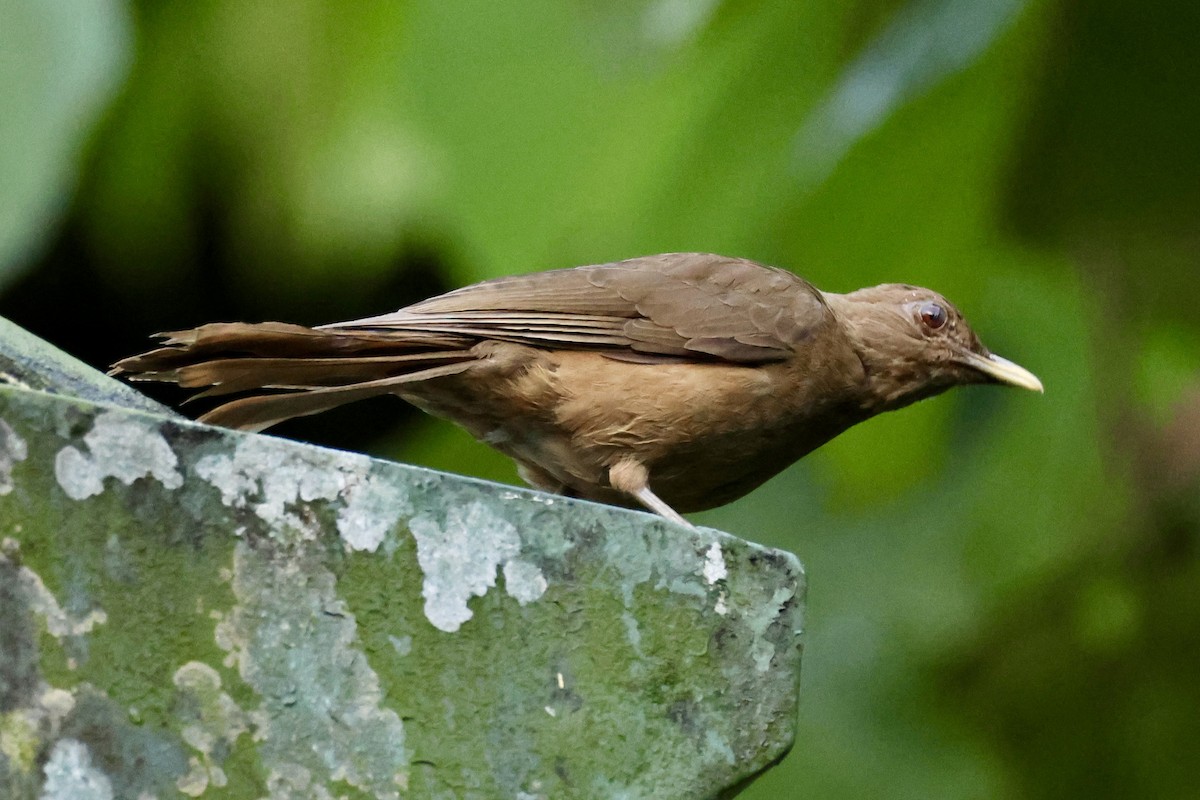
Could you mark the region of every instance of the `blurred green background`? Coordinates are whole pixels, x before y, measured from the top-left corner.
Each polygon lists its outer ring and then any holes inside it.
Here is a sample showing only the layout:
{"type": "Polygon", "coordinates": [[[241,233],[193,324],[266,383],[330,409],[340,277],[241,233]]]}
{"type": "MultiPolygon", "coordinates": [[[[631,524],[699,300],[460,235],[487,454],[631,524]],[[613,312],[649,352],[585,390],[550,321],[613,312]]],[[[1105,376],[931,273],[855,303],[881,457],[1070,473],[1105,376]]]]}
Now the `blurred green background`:
{"type": "MultiPolygon", "coordinates": [[[[992,349],[1034,370],[1047,386],[1046,396],[984,388],[957,391],[855,428],[747,498],[696,520],[798,553],[810,571],[810,609],[799,738],[792,754],[744,794],[748,798],[1195,797],[1200,781],[1200,298],[1195,272],[1200,252],[1200,3],[1166,0],[1148,7],[1116,0],[811,0],[515,0],[506,3],[159,0],[0,0],[0,313],[99,367],[143,347],[147,333],[221,319],[323,322],[375,314],[479,278],[677,250],[719,251],[791,268],[829,291],[898,280],[934,287],[955,300],[992,349]]],[[[282,434],[514,483],[512,466],[460,432],[386,399],[285,426],[282,434]]]]}

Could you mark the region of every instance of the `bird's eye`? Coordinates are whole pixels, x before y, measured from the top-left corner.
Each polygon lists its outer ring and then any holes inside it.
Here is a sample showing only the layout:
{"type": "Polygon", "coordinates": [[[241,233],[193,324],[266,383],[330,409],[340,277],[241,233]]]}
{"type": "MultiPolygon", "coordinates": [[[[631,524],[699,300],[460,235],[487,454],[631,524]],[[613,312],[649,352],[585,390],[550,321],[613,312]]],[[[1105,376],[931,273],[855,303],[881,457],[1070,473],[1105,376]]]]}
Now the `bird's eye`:
{"type": "Polygon", "coordinates": [[[948,317],[947,311],[942,305],[933,302],[929,302],[922,305],[919,310],[921,320],[925,327],[931,330],[939,330],[946,324],[948,317]]]}

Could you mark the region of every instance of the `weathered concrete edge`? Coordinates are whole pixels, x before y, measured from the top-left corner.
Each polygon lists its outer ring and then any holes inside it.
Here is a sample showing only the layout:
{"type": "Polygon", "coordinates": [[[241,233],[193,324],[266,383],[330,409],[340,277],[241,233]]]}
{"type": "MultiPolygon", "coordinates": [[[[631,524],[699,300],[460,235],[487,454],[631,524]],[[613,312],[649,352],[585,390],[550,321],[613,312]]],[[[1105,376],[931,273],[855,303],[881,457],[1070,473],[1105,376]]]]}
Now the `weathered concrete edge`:
{"type": "MultiPolygon", "coordinates": [[[[215,431],[236,437],[265,437],[285,447],[295,448],[299,451],[350,458],[357,462],[366,458],[372,466],[404,472],[416,479],[435,478],[442,481],[449,480],[504,494],[515,493],[527,499],[549,500],[564,508],[577,507],[599,513],[616,515],[628,521],[640,519],[644,522],[672,525],[669,521],[649,512],[619,507],[582,499],[553,494],[528,487],[518,486],[381,458],[351,451],[337,449],[272,435],[268,433],[252,433],[210,425],[186,418],[148,398],[144,398],[150,409],[132,407],[116,401],[95,400],[62,392],[0,382],[0,394],[12,392],[33,395],[68,397],[101,410],[110,410],[129,414],[146,421],[161,422],[200,431],[215,431]]],[[[760,544],[725,531],[704,526],[697,526],[698,530],[717,535],[722,540],[738,541],[787,561],[790,568],[802,578],[806,576],[804,566],[794,553],[760,544]]],[[[106,376],[96,373],[107,382],[121,385],[106,376]]]]}
{"type": "Polygon", "coordinates": [[[112,404],[174,418],[179,416],[170,409],[154,401],[132,388],[101,373],[6,319],[0,316],[0,386],[7,385],[78,398],[92,402],[112,404]]]}

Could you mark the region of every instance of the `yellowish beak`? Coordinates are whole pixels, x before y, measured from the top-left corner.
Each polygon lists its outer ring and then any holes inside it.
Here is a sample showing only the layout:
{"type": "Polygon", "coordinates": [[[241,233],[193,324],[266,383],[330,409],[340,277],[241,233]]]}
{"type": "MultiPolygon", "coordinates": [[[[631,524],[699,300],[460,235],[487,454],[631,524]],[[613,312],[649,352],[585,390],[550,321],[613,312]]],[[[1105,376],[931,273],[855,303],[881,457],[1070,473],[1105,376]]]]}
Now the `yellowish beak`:
{"type": "Polygon", "coordinates": [[[996,355],[983,356],[972,352],[966,352],[961,356],[962,362],[1001,383],[1042,393],[1044,392],[1043,384],[1034,374],[1013,362],[996,355]]]}

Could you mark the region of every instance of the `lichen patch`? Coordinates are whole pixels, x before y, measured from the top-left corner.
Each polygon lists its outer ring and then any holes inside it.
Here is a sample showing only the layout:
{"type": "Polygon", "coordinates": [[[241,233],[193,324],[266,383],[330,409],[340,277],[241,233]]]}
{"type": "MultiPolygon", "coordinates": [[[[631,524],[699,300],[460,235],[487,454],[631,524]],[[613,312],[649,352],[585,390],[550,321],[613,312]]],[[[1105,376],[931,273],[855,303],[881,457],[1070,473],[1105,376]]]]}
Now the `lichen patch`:
{"type": "Polygon", "coordinates": [[[111,782],[105,774],[93,765],[91,755],[86,745],[76,739],[64,738],[56,743],[44,768],[45,780],[39,800],[112,800],[114,796],[111,782]]]}
{"type": "Polygon", "coordinates": [[[540,599],[548,587],[548,582],[539,568],[530,562],[519,559],[511,559],[504,564],[503,570],[506,592],[517,600],[521,606],[540,599]]]}
{"type": "MultiPolygon", "coordinates": [[[[59,603],[57,599],[37,573],[25,566],[18,566],[15,571],[16,582],[30,610],[43,618],[48,632],[60,641],[66,636],[77,636],[89,633],[98,625],[107,623],[107,614],[103,609],[95,608],[82,615],[68,613],[59,603]]],[[[13,539],[5,539],[0,552],[0,563],[11,564],[10,554],[19,547],[13,539]]]]}
{"type": "Polygon", "coordinates": [[[408,754],[403,723],[395,711],[386,706],[380,681],[358,644],[357,621],[337,592],[335,577],[314,558],[303,556],[281,561],[240,541],[235,547],[232,586],[237,603],[217,624],[216,643],[230,650],[231,664],[262,699],[261,707],[248,712],[254,723],[258,753],[268,774],[271,796],[323,796],[334,783],[343,782],[381,800],[396,800],[408,779],[408,754]]]}
{"type": "Polygon", "coordinates": [[[6,421],[0,419],[0,496],[9,494],[14,488],[12,471],[16,463],[25,460],[28,455],[28,448],[26,443],[6,421]]]}
{"type": "Polygon", "coordinates": [[[424,575],[422,592],[426,617],[438,630],[455,633],[473,615],[467,604],[471,597],[483,595],[496,584],[498,569],[504,566],[507,592],[523,604],[539,599],[547,588],[546,579],[536,565],[517,559],[522,544],[517,529],[509,522],[496,515],[484,503],[474,501],[447,511],[443,523],[427,512],[411,519],[410,528],[417,544],[418,561],[424,575]]]}
{"type": "Polygon", "coordinates": [[[198,753],[189,758],[189,771],[178,779],[176,786],[182,793],[195,797],[204,793],[209,786],[224,787],[229,782],[216,752],[226,753],[231,749],[238,737],[250,730],[251,719],[222,688],[220,674],[204,662],[192,661],[180,667],[173,676],[173,683],[179,691],[178,713],[184,723],[181,732],[182,739],[198,753]]]}
{"type": "Polygon", "coordinates": [[[792,600],[796,593],[795,587],[783,586],[775,589],[768,601],[753,606],[753,613],[747,613],[745,622],[753,634],[753,641],[750,648],[750,653],[758,672],[762,673],[767,672],[776,653],[776,645],[767,634],[768,629],[775,621],[788,603],[792,600]]]}
{"type": "Polygon", "coordinates": [[[344,504],[338,512],[336,522],[339,533],[348,547],[353,550],[373,552],[382,544],[386,536],[395,526],[400,517],[412,513],[406,489],[401,485],[375,474],[367,474],[349,483],[343,493],[344,504]]]}
{"type": "Polygon", "coordinates": [[[634,588],[641,584],[652,583],[655,589],[665,589],[673,593],[707,598],[714,584],[727,578],[728,572],[720,544],[714,541],[705,551],[698,551],[694,542],[662,528],[647,528],[641,536],[610,536],[604,543],[605,560],[618,571],[622,578],[621,588],[626,609],[632,608],[634,588]]]}
{"type": "Polygon", "coordinates": [[[405,487],[373,472],[370,459],[343,454],[336,461],[320,451],[302,451],[266,437],[247,436],[240,439],[232,454],[213,454],[202,457],[196,464],[196,473],[220,491],[222,502],[231,508],[248,509],[278,532],[286,533],[291,539],[312,540],[320,534],[320,522],[302,512],[298,505],[320,501],[338,502],[337,527],[349,549],[375,551],[401,516],[412,512],[405,487]]]}
{"type": "Polygon", "coordinates": [[[718,581],[726,579],[728,574],[721,547],[719,542],[713,542],[706,552],[702,573],[706,581],[710,586],[718,581]]]}
{"type": "Polygon", "coordinates": [[[86,452],[72,445],[65,446],[55,457],[55,476],[60,486],[70,498],[80,500],[103,493],[105,478],[113,477],[129,486],[137,479],[150,476],[169,489],[176,489],[183,485],[183,478],[178,469],[178,458],[156,426],[118,411],[105,411],[96,416],[92,429],[83,437],[86,452]]]}

